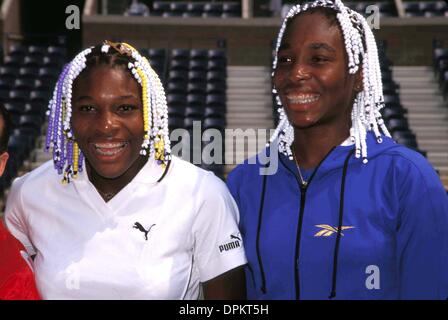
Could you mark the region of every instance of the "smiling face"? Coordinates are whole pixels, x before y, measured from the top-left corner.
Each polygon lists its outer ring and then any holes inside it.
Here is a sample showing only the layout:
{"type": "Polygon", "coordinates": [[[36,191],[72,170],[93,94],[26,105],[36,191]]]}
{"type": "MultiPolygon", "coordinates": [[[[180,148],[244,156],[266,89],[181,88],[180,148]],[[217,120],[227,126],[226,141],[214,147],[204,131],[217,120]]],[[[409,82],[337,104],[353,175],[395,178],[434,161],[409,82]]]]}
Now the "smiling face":
{"type": "Polygon", "coordinates": [[[139,156],[144,133],[141,91],[139,86],[135,79],[124,68],[100,65],[84,72],[76,79],[73,89],[72,112],[72,126],[75,138],[80,148],[86,157],[89,168],[102,178],[113,179],[127,174],[131,180],[146,162],[146,158],[139,156]]]}
{"type": "Polygon", "coordinates": [[[348,73],[346,52],[341,31],[337,23],[331,24],[329,19],[322,13],[317,12],[313,13],[302,13],[289,22],[278,53],[278,61],[273,80],[289,120],[293,127],[302,129],[320,125],[334,125],[349,127],[351,109],[355,93],[354,86],[361,80],[358,73],[356,76],[348,73]]]}

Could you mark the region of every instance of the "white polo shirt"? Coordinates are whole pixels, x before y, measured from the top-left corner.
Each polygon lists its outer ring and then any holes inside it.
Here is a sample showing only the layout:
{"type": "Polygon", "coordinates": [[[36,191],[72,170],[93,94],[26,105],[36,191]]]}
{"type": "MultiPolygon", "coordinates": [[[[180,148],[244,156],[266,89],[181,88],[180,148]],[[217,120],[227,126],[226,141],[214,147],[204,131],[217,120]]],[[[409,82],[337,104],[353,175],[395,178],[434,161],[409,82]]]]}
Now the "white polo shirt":
{"type": "Polygon", "coordinates": [[[5,219],[10,232],[22,242],[30,254],[37,254],[34,263],[37,285],[43,299],[198,299],[200,292],[198,285],[247,262],[237,225],[239,219],[237,206],[223,182],[212,174],[178,158],[174,158],[164,179],[157,183],[164,171],[151,158],[132,181],[106,204],[89,180],[84,170],[77,179],[66,185],[62,185],[51,161],[14,181],[6,206],[5,219]]]}

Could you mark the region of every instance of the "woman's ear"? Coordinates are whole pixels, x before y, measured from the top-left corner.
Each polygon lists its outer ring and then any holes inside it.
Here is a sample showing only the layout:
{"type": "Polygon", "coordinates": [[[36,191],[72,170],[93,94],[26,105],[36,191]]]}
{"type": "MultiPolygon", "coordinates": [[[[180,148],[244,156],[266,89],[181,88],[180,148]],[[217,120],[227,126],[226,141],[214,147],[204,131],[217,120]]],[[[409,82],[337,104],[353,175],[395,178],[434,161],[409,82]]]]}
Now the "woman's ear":
{"type": "Polygon", "coordinates": [[[363,74],[362,69],[358,69],[358,70],[355,75],[354,90],[357,94],[358,93],[362,91],[363,91],[363,74]]]}
{"type": "Polygon", "coordinates": [[[5,169],[7,161],[9,157],[9,156],[8,152],[4,151],[0,156],[0,175],[1,177],[5,169]]]}

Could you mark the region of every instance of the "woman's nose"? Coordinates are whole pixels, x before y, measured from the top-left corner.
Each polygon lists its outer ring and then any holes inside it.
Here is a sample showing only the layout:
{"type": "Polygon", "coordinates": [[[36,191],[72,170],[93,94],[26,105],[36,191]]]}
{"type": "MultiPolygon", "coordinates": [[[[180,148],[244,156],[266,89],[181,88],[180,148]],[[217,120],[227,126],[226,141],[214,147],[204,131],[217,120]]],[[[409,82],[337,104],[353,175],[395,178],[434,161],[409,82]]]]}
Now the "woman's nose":
{"type": "Polygon", "coordinates": [[[113,114],[109,112],[105,112],[100,115],[97,128],[101,133],[110,135],[111,134],[116,130],[117,126],[115,118],[113,114]]]}
{"type": "Polygon", "coordinates": [[[290,71],[289,76],[292,81],[300,81],[310,79],[311,76],[309,71],[303,63],[295,63],[292,67],[290,71]]]}

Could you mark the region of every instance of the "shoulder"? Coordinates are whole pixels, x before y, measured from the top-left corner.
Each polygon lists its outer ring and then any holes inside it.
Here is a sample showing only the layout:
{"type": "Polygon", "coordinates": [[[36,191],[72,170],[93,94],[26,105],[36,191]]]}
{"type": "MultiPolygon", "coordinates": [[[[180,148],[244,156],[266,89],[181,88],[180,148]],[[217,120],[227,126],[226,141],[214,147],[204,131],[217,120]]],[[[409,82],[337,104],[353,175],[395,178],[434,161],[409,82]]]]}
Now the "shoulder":
{"type": "Polygon", "coordinates": [[[432,165],[423,155],[418,152],[400,144],[395,144],[394,147],[385,150],[380,156],[388,165],[392,166],[393,172],[405,180],[416,181],[417,180],[429,187],[436,185],[441,185],[440,178],[439,178],[435,169],[432,165]]]}
{"type": "Polygon", "coordinates": [[[216,193],[220,194],[228,192],[224,182],[222,180],[215,176],[213,172],[205,170],[189,162],[173,156],[172,163],[172,170],[170,173],[170,178],[176,186],[182,189],[186,189],[193,193],[198,197],[216,194],[216,193]]]}
{"type": "Polygon", "coordinates": [[[438,206],[447,202],[446,192],[436,171],[429,161],[421,154],[400,144],[394,143],[377,154],[375,161],[372,161],[373,168],[372,173],[383,171],[382,175],[387,181],[382,182],[382,187],[397,195],[401,204],[407,203],[415,206],[425,203],[428,205],[438,206]]]}
{"type": "Polygon", "coordinates": [[[11,188],[10,197],[26,189],[28,191],[22,193],[26,194],[36,194],[36,191],[40,190],[47,189],[53,184],[60,183],[60,178],[57,173],[53,166],[52,160],[51,160],[44,163],[37,168],[14,180],[11,188]]]}
{"type": "Polygon", "coordinates": [[[261,152],[247,159],[242,163],[236,166],[229,174],[227,179],[228,183],[233,184],[231,183],[252,180],[260,176],[260,170],[262,170],[263,165],[261,160],[263,159],[267,160],[264,162],[267,162],[269,158],[266,154],[270,148],[264,148],[261,152]]]}

